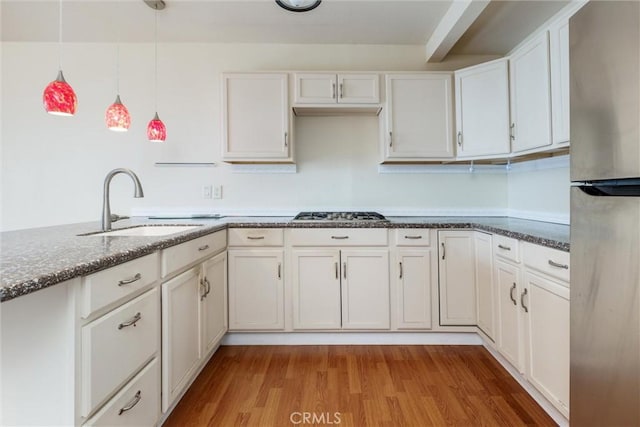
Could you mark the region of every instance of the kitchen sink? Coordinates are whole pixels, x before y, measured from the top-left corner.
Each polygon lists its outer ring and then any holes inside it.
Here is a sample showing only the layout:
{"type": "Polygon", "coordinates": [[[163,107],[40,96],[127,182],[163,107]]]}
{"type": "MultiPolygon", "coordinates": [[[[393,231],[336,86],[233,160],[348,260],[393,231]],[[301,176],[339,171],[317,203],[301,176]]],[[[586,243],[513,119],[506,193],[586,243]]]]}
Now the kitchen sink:
{"type": "Polygon", "coordinates": [[[128,236],[137,237],[164,236],[173,234],[198,228],[203,225],[159,225],[145,225],[113,230],[105,232],[101,232],[84,234],[80,236],[128,236]]]}

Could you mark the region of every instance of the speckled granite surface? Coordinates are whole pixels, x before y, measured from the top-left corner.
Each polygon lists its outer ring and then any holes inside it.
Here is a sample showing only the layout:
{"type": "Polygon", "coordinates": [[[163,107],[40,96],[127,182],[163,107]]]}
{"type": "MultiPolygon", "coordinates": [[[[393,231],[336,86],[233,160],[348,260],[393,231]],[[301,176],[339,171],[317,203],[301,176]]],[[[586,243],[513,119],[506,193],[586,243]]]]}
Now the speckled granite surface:
{"type": "Polygon", "coordinates": [[[258,227],[281,228],[465,228],[483,230],[569,252],[569,226],[542,222],[502,217],[388,217],[389,222],[360,223],[346,222],[298,222],[289,217],[226,217],[221,219],[168,220],[150,220],[146,218],[135,218],[114,223],[114,229],[146,224],[166,225],[185,224],[202,224],[201,228],[164,236],[144,237],[116,236],[77,236],[83,234],[100,231],[100,224],[95,222],[31,229],[0,233],[0,301],[4,302],[76,277],[92,273],[219,230],[231,227],[240,228],[258,227]]]}

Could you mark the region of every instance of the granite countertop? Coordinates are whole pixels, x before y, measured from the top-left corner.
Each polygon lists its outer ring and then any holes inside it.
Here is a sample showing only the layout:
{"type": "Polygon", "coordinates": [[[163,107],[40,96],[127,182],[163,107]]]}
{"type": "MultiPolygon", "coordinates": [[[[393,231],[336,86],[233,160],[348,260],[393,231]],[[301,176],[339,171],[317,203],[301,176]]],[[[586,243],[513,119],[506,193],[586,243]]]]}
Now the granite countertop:
{"type": "Polygon", "coordinates": [[[222,229],[258,227],[273,228],[449,228],[482,230],[569,252],[569,226],[558,224],[503,217],[388,217],[388,222],[357,223],[349,222],[316,222],[292,221],[292,217],[225,217],[218,219],[173,219],[151,220],[145,217],[138,217],[114,223],[114,229],[118,229],[147,224],[163,225],[188,224],[202,227],[165,236],[142,237],[122,236],[78,236],[86,233],[99,232],[100,222],[94,222],[12,231],[0,233],[0,303],[76,277],[89,274],[222,229]]]}

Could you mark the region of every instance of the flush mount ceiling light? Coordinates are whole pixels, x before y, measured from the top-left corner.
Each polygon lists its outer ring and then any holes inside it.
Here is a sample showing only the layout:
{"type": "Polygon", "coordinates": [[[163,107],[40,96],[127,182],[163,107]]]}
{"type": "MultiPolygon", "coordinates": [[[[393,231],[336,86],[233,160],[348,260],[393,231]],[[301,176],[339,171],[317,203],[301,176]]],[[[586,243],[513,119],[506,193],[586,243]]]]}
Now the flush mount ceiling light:
{"type": "Polygon", "coordinates": [[[155,35],[155,80],[154,78],[155,106],[156,111],[152,120],[148,123],[147,130],[147,137],[150,142],[164,142],[166,139],[166,127],[159,117],[157,111],[157,37],[157,20],[158,10],[164,9],[165,5],[164,1],[160,0],[155,1],[151,0],[144,0],[148,6],[155,10],[155,35]]]}
{"type": "Polygon", "coordinates": [[[63,75],[61,63],[62,49],[62,0],[59,0],[59,42],[58,46],[59,50],[59,71],[56,79],[47,85],[43,93],[43,102],[46,112],[53,115],[68,116],[73,116],[77,108],[77,98],[73,89],[65,80],[63,75]]]}
{"type": "Polygon", "coordinates": [[[319,6],[322,0],[275,0],[278,5],[283,8],[289,11],[298,12],[304,12],[312,10],[319,6]]]}

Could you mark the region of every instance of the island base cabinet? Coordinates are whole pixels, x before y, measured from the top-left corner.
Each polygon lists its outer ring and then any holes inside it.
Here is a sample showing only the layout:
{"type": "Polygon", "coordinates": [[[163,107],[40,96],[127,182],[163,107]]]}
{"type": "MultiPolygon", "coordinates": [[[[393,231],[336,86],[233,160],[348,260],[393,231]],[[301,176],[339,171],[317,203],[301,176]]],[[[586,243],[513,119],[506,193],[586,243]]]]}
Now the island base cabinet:
{"type": "Polygon", "coordinates": [[[569,333],[570,325],[569,288],[560,284],[531,273],[525,272],[525,282],[528,295],[523,301],[527,310],[529,363],[528,370],[528,379],[564,416],[569,417],[569,398],[570,342],[569,333]]]}
{"type": "Polygon", "coordinates": [[[234,249],[228,251],[229,297],[229,330],[284,330],[283,249],[234,249]]]}

